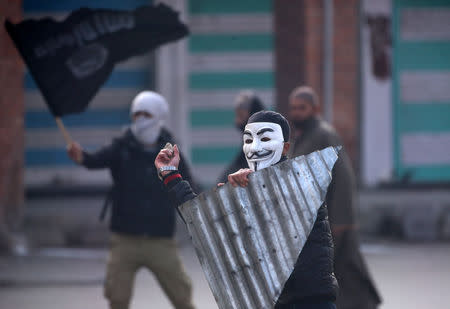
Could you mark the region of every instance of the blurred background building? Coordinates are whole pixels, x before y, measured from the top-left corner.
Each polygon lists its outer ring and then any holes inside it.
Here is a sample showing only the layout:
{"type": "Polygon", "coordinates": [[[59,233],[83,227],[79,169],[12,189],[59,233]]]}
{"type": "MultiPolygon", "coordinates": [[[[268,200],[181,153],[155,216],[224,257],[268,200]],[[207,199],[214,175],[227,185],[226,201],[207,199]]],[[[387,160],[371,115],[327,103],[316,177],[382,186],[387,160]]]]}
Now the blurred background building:
{"type": "MultiPolygon", "coordinates": [[[[445,0],[246,0],[165,0],[179,11],[192,31],[188,39],[161,48],[157,53],[133,58],[117,66],[86,112],[63,119],[74,139],[87,148],[94,149],[107,142],[129,123],[129,104],[136,93],[144,89],[156,89],[168,99],[172,111],[168,124],[193,166],[194,175],[205,188],[212,187],[219,174],[239,150],[241,136],[233,124],[233,100],[239,90],[252,88],[270,107],[285,113],[289,91],[301,84],[309,84],[320,94],[324,117],[337,128],[351,157],[360,185],[361,226],[365,232],[394,234],[425,239],[450,238],[450,71],[450,2],[445,0]]],[[[100,229],[96,217],[110,182],[107,172],[89,172],[74,165],[66,155],[64,141],[36,86],[2,26],[0,30],[0,131],[0,235],[31,226],[36,243],[102,242],[105,234],[89,233],[94,239],[84,239],[79,233],[100,229]],[[23,218],[23,204],[28,205],[23,218]]],[[[1,23],[7,17],[18,23],[22,18],[64,17],[71,11],[83,6],[122,9],[130,9],[153,2],[148,0],[107,1],[63,0],[58,1],[0,0],[1,23]]]]}

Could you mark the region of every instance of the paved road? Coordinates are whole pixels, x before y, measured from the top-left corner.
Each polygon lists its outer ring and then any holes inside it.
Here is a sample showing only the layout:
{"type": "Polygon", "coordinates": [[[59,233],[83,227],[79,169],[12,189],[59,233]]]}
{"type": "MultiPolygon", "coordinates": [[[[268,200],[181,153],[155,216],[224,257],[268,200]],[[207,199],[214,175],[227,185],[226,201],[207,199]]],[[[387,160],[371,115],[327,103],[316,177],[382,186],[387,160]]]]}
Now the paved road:
{"type": "MultiPolygon", "coordinates": [[[[44,249],[31,256],[16,258],[0,258],[0,309],[39,309],[62,308],[66,309],[95,308],[108,308],[102,296],[102,281],[104,273],[104,260],[106,252],[104,250],[44,249]]],[[[404,244],[380,242],[375,244],[363,245],[363,250],[376,282],[384,299],[384,303],[381,309],[407,309],[450,308],[450,244],[404,244]]],[[[135,293],[131,309],[147,309],[152,308],[161,309],[172,308],[151,274],[142,270],[137,276],[135,293]]],[[[181,251],[187,270],[194,283],[194,301],[198,309],[212,309],[217,308],[191,246],[185,246],[181,251]]]]}

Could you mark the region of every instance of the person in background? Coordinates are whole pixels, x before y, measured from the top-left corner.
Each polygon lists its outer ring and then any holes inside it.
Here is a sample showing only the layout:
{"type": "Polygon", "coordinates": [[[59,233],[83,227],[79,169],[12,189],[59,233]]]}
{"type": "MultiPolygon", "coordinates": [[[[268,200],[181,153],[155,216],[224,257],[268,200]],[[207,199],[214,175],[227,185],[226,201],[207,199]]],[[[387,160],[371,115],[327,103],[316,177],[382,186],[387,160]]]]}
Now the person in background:
{"type": "MultiPolygon", "coordinates": [[[[339,292],[336,304],[338,309],[370,309],[375,308],[382,302],[376,289],[360,251],[355,216],[355,193],[356,189],[354,175],[349,158],[344,149],[339,152],[339,158],[333,169],[332,182],[327,193],[326,202],[329,212],[329,219],[335,247],[334,269],[339,285],[339,292]]],[[[342,145],[342,141],[335,130],[325,121],[319,117],[319,106],[316,94],[311,87],[303,86],[293,90],[289,99],[289,117],[293,130],[289,155],[292,158],[303,155],[332,146],[342,145]]]]}
{"type": "MultiPolygon", "coordinates": [[[[111,309],[128,309],[132,295],[133,285],[136,272],[142,267],[151,270],[166,294],[176,309],[193,309],[191,283],[184,269],[179,256],[174,237],[175,221],[175,211],[169,200],[167,193],[160,181],[154,166],[154,161],[160,149],[168,142],[173,143],[172,135],[161,125],[168,112],[168,104],[162,96],[152,91],[143,91],[134,98],[131,108],[132,123],[122,136],[113,140],[110,144],[95,152],[87,152],[75,141],[68,146],[68,155],[75,162],[89,169],[109,168],[113,181],[113,189],[111,193],[112,206],[110,222],[111,242],[104,287],[104,294],[108,301],[111,309]]],[[[185,162],[181,158],[180,168],[188,179],[192,178],[185,162]]]]}
{"type": "MultiPolygon", "coordinates": [[[[242,134],[249,118],[251,116],[255,113],[265,109],[264,105],[260,98],[251,90],[245,90],[240,92],[237,96],[235,100],[235,126],[242,134]]],[[[232,162],[226,168],[223,172],[218,179],[218,183],[223,183],[227,181],[228,175],[242,168],[248,168],[247,162],[244,153],[240,150],[236,155],[232,162]]]]}

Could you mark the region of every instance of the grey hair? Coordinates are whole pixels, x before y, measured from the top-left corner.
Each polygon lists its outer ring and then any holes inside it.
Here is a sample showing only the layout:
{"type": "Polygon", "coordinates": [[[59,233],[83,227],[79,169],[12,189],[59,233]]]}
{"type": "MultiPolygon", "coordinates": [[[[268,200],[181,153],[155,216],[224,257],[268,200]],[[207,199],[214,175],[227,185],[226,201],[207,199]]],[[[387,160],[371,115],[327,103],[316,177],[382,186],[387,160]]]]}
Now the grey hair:
{"type": "Polygon", "coordinates": [[[235,100],[235,109],[244,109],[248,111],[249,111],[250,116],[251,115],[257,112],[265,109],[264,103],[261,100],[256,94],[254,91],[250,90],[245,90],[240,92],[237,96],[235,100]]]}
{"type": "Polygon", "coordinates": [[[245,90],[243,91],[242,91],[236,96],[235,101],[235,108],[244,109],[250,109],[250,106],[252,101],[256,96],[256,95],[253,91],[249,90],[245,90]]]}

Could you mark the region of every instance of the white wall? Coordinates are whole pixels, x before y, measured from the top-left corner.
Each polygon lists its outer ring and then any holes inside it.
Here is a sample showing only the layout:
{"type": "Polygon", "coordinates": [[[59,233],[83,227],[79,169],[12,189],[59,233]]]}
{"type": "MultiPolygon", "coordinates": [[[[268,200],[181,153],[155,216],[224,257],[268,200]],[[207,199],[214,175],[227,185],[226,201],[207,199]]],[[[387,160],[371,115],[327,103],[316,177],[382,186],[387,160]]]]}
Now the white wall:
{"type": "Polygon", "coordinates": [[[362,79],[361,83],[362,89],[362,117],[361,121],[362,135],[362,179],[365,185],[369,186],[373,186],[390,176],[393,167],[392,126],[392,103],[391,94],[392,78],[382,81],[375,79],[371,71],[370,33],[366,18],[368,14],[382,14],[391,17],[392,13],[392,5],[391,0],[363,0],[362,4],[361,29],[361,59],[362,79]]]}

